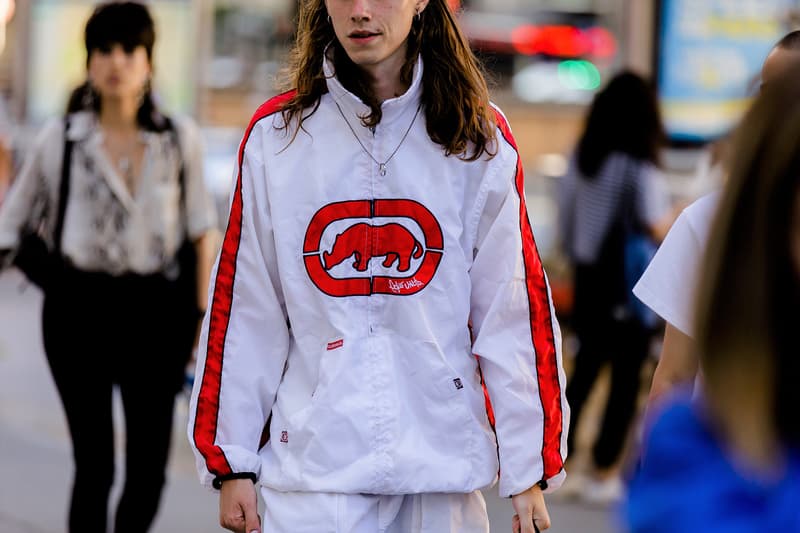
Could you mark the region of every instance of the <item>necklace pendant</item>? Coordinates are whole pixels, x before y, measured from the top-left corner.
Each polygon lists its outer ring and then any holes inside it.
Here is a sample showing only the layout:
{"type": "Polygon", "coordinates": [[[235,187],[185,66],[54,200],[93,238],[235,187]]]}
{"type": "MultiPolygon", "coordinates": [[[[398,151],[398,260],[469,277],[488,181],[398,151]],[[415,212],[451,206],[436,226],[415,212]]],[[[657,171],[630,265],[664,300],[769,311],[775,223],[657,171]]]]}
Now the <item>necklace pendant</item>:
{"type": "Polygon", "coordinates": [[[379,166],[379,173],[382,177],[386,175],[387,172],[385,163],[380,163],[379,166]]]}

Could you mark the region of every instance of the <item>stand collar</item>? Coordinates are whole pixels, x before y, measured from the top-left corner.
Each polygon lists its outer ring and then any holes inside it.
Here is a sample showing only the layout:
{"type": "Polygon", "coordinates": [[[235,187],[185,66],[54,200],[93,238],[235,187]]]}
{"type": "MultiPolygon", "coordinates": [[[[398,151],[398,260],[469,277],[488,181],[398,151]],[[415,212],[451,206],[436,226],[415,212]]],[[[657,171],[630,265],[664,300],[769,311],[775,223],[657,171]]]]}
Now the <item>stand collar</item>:
{"type": "MultiPolygon", "coordinates": [[[[382,124],[389,124],[403,116],[407,117],[415,112],[420,102],[422,86],[423,64],[421,57],[418,57],[415,65],[411,84],[407,91],[399,96],[385,100],[381,105],[382,111],[382,124]]],[[[369,114],[370,108],[358,97],[346,89],[337,78],[333,63],[328,56],[328,47],[323,60],[323,71],[325,75],[329,92],[345,113],[349,113],[360,117],[369,114]]]]}

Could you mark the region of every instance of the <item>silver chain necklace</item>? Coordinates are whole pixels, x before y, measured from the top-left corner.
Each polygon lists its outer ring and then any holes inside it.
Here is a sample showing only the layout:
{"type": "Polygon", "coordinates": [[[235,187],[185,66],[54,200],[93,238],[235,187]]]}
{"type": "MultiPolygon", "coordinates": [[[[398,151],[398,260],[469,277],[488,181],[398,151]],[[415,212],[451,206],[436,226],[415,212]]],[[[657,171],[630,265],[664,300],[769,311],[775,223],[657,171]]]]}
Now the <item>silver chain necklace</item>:
{"type": "Polygon", "coordinates": [[[123,180],[129,191],[133,191],[135,186],[134,163],[134,159],[136,156],[136,151],[140,141],[137,137],[123,149],[115,149],[119,147],[111,145],[107,137],[105,145],[105,149],[108,156],[120,176],[123,180]],[[119,154],[115,163],[114,155],[119,154]]]}
{"type": "Polygon", "coordinates": [[[379,173],[382,177],[386,175],[387,171],[386,166],[388,163],[394,156],[402,145],[412,128],[421,109],[421,103],[417,108],[413,118],[402,138],[397,146],[387,159],[383,162],[378,161],[364,145],[353,128],[336,100],[334,98],[334,102],[340,114],[358,143],[364,151],[379,167],[379,173]]]}

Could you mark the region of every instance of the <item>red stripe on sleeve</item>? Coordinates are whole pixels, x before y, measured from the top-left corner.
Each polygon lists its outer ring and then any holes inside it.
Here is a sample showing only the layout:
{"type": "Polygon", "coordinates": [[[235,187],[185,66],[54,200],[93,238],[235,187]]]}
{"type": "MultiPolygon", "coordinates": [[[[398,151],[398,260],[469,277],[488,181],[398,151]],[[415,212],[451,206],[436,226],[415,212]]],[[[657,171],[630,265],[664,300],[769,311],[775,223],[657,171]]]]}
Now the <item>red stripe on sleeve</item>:
{"type": "Polygon", "coordinates": [[[495,109],[495,113],[497,124],[504,138],[517,151],[516,188],[520,201],[520,223],[527,292],[529,303],[531,334],[535,355],[535,362],[539,388],[539,393],[544,415],[544,425],[542,453],[544,468],[543,478],[548,479],[558,474],[563,467],[561,452],[562,421],[561,386],[559,381],[557,356],[554,337],[553,320],[551,313],[549,292],[542,263],[535,242],[526,207],[524,185],[524,174],[520,155],[508,123],[502,113],[495,109]]]}
{"type": "Polygon", "coordinates": [[[219,409],[219,401],[225,342],[231,314],[237,257],[240,243],[242,224],[242,172],[245,146],[254,127],[261,120],[280,111],[285,103],[295,95],[294,90],[272,98],[259,107],[245,132],[238,154],[238,174],[227,227],[222,245],[211,307],[207,351],[202,382],[199,390],[193,434],[195,445],[205,459],[208,471],[217,476],[231,474],[232,470],[221,448],[215,444],[219,409]]]}

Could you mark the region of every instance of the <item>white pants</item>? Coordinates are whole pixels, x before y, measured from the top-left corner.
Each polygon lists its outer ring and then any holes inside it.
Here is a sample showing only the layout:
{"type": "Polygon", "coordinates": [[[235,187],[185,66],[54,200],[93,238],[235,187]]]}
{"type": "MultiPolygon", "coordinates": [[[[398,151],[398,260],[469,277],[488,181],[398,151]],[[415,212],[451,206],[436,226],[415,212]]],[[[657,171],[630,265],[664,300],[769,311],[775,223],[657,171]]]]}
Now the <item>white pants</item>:
{"type": "Polygon", "coordinates": [[[436,493],[392,496],[301,492],[281,492],[262,486],[261,491],[265,504],[262,529],[264,533],[489,533],[489,525],[485,502],[481,493],[477,491],[467,494],[450,494],[436,493]]]}

